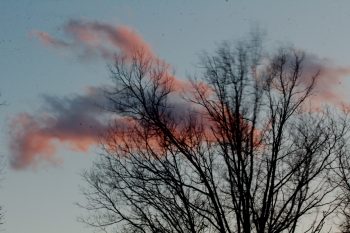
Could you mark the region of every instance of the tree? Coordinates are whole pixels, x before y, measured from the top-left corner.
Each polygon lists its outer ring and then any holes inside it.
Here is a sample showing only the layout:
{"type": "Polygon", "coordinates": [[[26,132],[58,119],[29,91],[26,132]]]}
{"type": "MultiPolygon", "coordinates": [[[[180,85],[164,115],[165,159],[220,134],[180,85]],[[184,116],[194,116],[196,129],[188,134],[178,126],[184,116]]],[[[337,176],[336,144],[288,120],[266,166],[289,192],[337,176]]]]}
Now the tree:
{"type": "MultiPolygon", "coordinates": [[[[350,233],[350,183],[349,179],[350,175],[350,162],[348,156],[348,148],[344,141],[344,148],[342,152],[338,156],[334,167],[333,168],[334,176],[330,179],[334,187],[339,188],[338,198],[339,202],[339,206],[338,215],[340,215],[341,220],[340,225],[340,229],[342,233],[350,233]]],[[[345,141],[349,141],[347,137],[345,141]]]]}
{"type": "Polygon", "coordinates": [[[320,232],[327,218],[335,210],[337,198],[332,195],[334,188],[328,178],[333,162],[345,148],[344,138],[347,131],[347,115],[337,110],[311,108],[310,104],[319,73],[303,73],[304,54],[292,48],[282,48],[270,56],[263,56],[259,37],[253,37],[247,42],[242,42],[237,45],[223,42],[214,55],[205,54],[202,58],[202,74],[200,78],[192,78],[189,85],[182,90],[164,62],[148,56],[137,50],[132,57],[117,56],[115,65],[111,70],[115,88],[107,93],[111,103],[110,110],[116,114],[115,122],[102,142],[104,154],[84,176],[89,185],[85,192],[87,202],[85,206],[92,214],[83,220],[89,224],[105,230],[114,229],[126,232],[175,232],[179,233],[192,232],[258,232],[320,232]]]}

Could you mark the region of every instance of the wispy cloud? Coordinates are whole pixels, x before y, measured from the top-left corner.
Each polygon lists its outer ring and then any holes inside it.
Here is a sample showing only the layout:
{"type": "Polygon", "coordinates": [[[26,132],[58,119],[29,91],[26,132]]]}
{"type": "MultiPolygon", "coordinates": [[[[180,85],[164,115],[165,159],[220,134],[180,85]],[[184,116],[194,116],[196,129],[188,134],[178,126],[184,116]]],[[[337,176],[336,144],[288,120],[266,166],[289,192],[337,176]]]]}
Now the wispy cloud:
{"type": "MultiPolygon", "coordinates": [[[[90,87],[85,94],[60,98],[47,95],[43,97],[43,110],[32,114],[22,113],[16,116],[11,122],[10,139],[11,164],[14,169],[24,169],[43,161],[56,162],[60,160],[56,155],[57,147],[62,144],[66,145],[75,151],[86,151],[99,143],[102,135],[106,133],[110,127],[108,119],[110,115],[102,109],[110,104],[105,97],[105,89],[98,87],[90,87]]],[[[76,52],[80,57],[97,57],[113,62],[115,58],[114,54],[119,53],[130,58],[138,51],[142,51],[150,59],[165,64],[163,60],[157,57],[148,44],[131,28],[124,26],[113,26],[109,24],[98,22],[90,22],[71,20],[64,27],[65,39],[58,39],[45,32],[35,31],[36,35],[45,46],[76,52]]],[[[320,70],[320,75],[317,82],[315,100],[319,103],[327,103],[338,104],[343,100],[343,96],[339,93],[338,88],[345,77],[350,76],[350,67],[340,67],[327,60],[311,54],[306,54],[303,65],[302,82],[306,84],[310,82],[310,77],[320,70]]],[[[179,119],[179,125],[184,115],[193,107],[179,103],[174,103],[172,110],[175,117],[179,119]]],[[[172,79],[176,91],[185,90],[189,83],[178,79],[169,72],[168,76],[172,79]]],[[[128,124],[119,119],[114,121],[122,127],[128,124]]],[[[207,88],[205,83],[203,88],[207,88]]]]}
{"type": "Polygon", "coordinates": [[[55,154],[57,145],[60,143],[68,144],[71,149],[79,151],[87,151],[91,145],[95,145],[98,141],[101,133],[106,132],[107,128],[106,114],[102,110],[106,102],[102,89],[94,88],[90,88],[85,95],[80,95],[72,97],[59,98],[50,96],[43,96],[43,111],[37,114],[21,113],[14,118],[11,123],[10,138],[11,164],[14,169],[22,169],[34,164],[41,160],[56,161],[55,154]]]}
{"type": "MultiPolygon", "coordinates": [[[[60,98],[47,95],[43,97],[43,110],[33,114],[25,113],[18,114],[11,122],[10,139],[11,164],[14,169],[23,169],[36,164],[42,161],[57,162],[58,158],[55,156],[58,145],[63,144],[68,145],[71,149],[79,151],[87,151],[92,146],[98,144],[103,134],[107,133],[109,128],[108,113],[103,111],[103,107],[110,105],[105,96],[105,89],[98,87],[90,87],[86,94],[60,98]]],[[[180,80],[171,74],[169,65],[164,61],[156,56],[149,45],[132,29],[126,26],[113,26],[109,24],[98,22],[88,22],[76,20],[72,20],[64,25],[65,39],[59,39],[45,32],[37,31],[32,31],[44,45],[60,50],[71,51],[83,58],[101,58],[113,63],[116,54],[121,55],[127,58],[127,62],[131,62],[131,57],[133,60],[136,53],[142,53],[143,58],[147,59],[165,68],[165,75],[172,83],[175,89],[181,89],[188,84],[180,80]]],[[[121,123],[122,119],[114,120],[114,122],[122,126],[126,124],[125,122],[121,123]]]]}
{"type": "Polygon", "coordinates": [[[315,86],[313,100],[315,105],[330,104],[339,105],[344,103],[345,99],[345,93],[342,92],[341,89],[344,79],[350,77],[350,66],[341,66],[334,64],[330,59],[322,58],[314,54],[306,53],[302,65],[302,74],[301,81],[306,84],[310,83],[312,77],[318,72],[318,75],[315,86]]]}
{"type": "MultiPolygon", "coordinates": [[[[63,144],[75,151],[86,152],[92,147],[98,145],[101,141],[105,140],[104,136],[109,135],[110,140],[120,140],[120,144],[124,140],[132,140],[133,137],[125,133],[130,130],[132,131],[136,123],[126,118],[116,118],[110,112],[106,110],[111,108],[113,104],[105,95],[108,87],[99,88],[91,87],[84,94],[60,98],[46,95],[42,97],[43,102],[41,110],[34,114],[24,113],[19,114],[12,120],[9,133],[10,137],[10,142],[9,146],[11,154],[10,161],[12,168],[17,169],[24,169],[34,166],[42,162],[56,163],[62,160],[56,156],[57,148],[63,144]],[[118,132],[113,130],[118,128],[118,132]]],[[[167,109],[168,113],[177,124],[178,128],[182,126],[187,118],[185,116],[191,108],[191,104],[184,104],[172,99],[169,103],[172,107],[167,109]]]]}
{"type": "Polygon", "coordinates": [[[36,35],[40,40],[43,44],[57,48],[67,48],[71,46],[70,44],[62,40],[58,40],[58,39],[52,37],[52,36],[45,32],[37,31],[33,31],[32,34],[36,35]]]}
{"type": "Polygon", "coordinates": [[[172,80],[173,86],[179,90],[189,87],[189,83],[182,80],[172,75],[171,68],[164,60],[159,58],[153,51],[150,45],[133,29],[125,25],[115,26],[105,23],[94,21],[95,22],[90,22],[79,20],[69,20],[63,27],[66,39],[59,39],[45,32],[39,31],[33,31],[33,34],[45,45],[57,49],[74,52],[83,60],[95,58],[101,58],[113,63],[115,60],[116,55],[121,55],[131,59],[136,59],[135,54],[142,53],[143,58],[149,59],[168,67],[168,72],[167,76],[172,80]]]}
{"type": "Polygon", "coordinates": [[[109,24],[95,21],[96,22],[89,22],[78,20],[72,20],[64,25],[64,32],[67,39],[57,39],[46,32],[38,31],[33,31],[33,34],[37,36],[45,45],[56,48],[72,50],[78,53],[81,58],[85,58],[98,57],[112,61],[116,53],[122,53],[127,56],[131,56],[136,51],[141,51],[146,55],[154,58],[155,56],[148,43],[145,42],[142,37],[137,34],[136,31],[126,26],[113,26],[109,24]]]}

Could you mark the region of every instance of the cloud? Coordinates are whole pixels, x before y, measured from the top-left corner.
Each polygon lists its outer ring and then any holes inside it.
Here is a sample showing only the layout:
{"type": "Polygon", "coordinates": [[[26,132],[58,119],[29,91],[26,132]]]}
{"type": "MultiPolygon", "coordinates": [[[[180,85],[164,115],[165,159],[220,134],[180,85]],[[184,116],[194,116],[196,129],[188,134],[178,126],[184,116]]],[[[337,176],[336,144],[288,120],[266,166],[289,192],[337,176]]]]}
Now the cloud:
{"type": "Polygon", "coordinates": [[[58,142],[68,144],[73,150],[80,151],[87,151],[90,147],[98,142],[101,134],[107,130],[107,124],[106,115],[101,109],[106,103],[102,89],[96,88],[90,88],[85,95],[80,95],[72,97],[59,98],[50,96],[43,96],[43,111],[34,115],[26,113],[22,113],[16,116],[12,121],[10,127],[10,138],[11,166],[16,169],[22,169],[34,164],[42,160],[47,160],[52,162],[56,162],[55,154],[58,142]]]}
{"type": "Polygon", "coordinates": [[[58,49],[62,49],[66,51],[72,51],[78,54],[78,56],[84,60],[94,58],[101,58],[106,60],[109,62],[114,62],[117,54],[127,57],[129,59],[138,59],[138,54],[142,54],[143,59],[151,59],[154,63],[158,63],[167,68],[167,76],[172,81],[174,89],[181,90],[188,88],[190,85],[189,83],[179,79],[172,74],[170,66],[163,60],[156,56],[151,47],[136,31],[129,27],[123,25],[119,26],[115,26],[105,23],[95,21],[93,22],[89,22],[78,20],[70,20],[63,26],[65,36],[69,38],[68,40],[57,39],[46,32],[37,31],[33,31],[33,34],[45,45],[58,49]]]}
{"type": "MultiPolygon", "coordinates": [[[[20,113],[11,121],[9,145],[11,155],[10,160],[11,166],[15,169],[24,169],[44,161],[56,163],[61,161],[56,156],[58,146],[62,144],[67,145],[73,150],[85,152],[100,142],[102,135],[107,133],[110,128],[110,113],[103,111],[103,107],[109,107],[110,102],[105,97],[105,90],[110,88],[90,87],[85,94],[59,98],[47,95],[42,96],[43,101],[42,110],[33,114],[25,113],[20,113]]],[[[127,62],[132,62],[136,53],[142,53],[143,58],[148,59],[154,64],[164,68],[164,76],[171,81],[175,90],[179,90],[189,85],[185,82],[176,78],[170,71],[170,66],[164,61],[156,56],[149,45],[132,29],[126,26],[113,26],[105,23],[95,22],[87,22],[76,20],[71,20],[63,26],[66,39],[58,39],[45,32],[33,31],[34,35],[46,46],[65,51],[73,51],[83,58],[97,57],[112,61],[116,59],[115,55],[119,54],[127,58],[127,62]]],[[[129,125],[123,118],[113,120],[119,129],[129,125]]]]}
{"type": "Polygon", "coordinates": [[[348,76],[350,78],[350,66],[340,66],[336,64],[329,59],[320,57],[316,54],[308,53],[302,50],[292,49],[286,53],[283,53],[286,57],[284,68],[285,75],[289,75],[292,76],[295,70],[295,55],[298,55],[299,59],[302,58],[300,65],[300,76],[298,79],[298,84],[301,89],[309,86],[314,78],[316,77],[312,95],[310,99],[312,106],[318,108],[325,104],[332,104],[338,106],[342,105],[345,100],[345,94],[342,89],[342,84],[348,76]]]}
{"type": "Polygon", "coordinates": [[[101,58],[113,61],[115,54],[118,52],[130,57],[137,51],[142,51],[147,57],[154,58],[156,57],[149,44],[144,41],[142,37],[137,34],[134,30],[126,26],[113,26],[109,24],[95,21],[96,22],[87,22],[79,20],[71,20],[63,26],[65,36],[69,38],[69,40],[64,40],[55,38],[46,32],[37,31],[33,31],[33,34],[38,37],[41,42],[48,46],[60,49],[72,50],[78,53],[81,58],[101,57],[101,58]]]}
{"type": "MultiPolygon", "coordinates": [[[[45,161],[52,163],[60,162],[60,160],[56,155],[58,146],[62,145],[66,145],[73,150],[84,152],[99,144],[104,134],[110,133],[111,127],[110,123],[112,119],[110,113],[103,110],[111,107],[105,95],[105,90],[112,87],[89,87],[85,94],[59,98],[46,95],[42,97],[43,101],[42,110],[34,114],[22,113],[16,116],[11,123],[10,139],[11,165],[14,169],[24,169],[45,161]]],[[[333,103],[341,101],[340,96],[337,91],[339,84],[346,76],[350,74],[350,69],[334,66],[322,59],[315,57],[306,57],[303,69],[302,82],[306,84],[310,82],[311,75],[320,70],[321,71],[316,89],[318,101],[333,103]]],[[[169,102],[172,107],[167,109],[168,113],[177,127],[176,132],[180,135],[184,131],[181,127],[185,124],[187,119],[186,114],[193,110],[199,115],[193,115],[204,121],[207,119],[200,117],[205,115],[200,113],[200,109],[195,110],[193,106],[180,100],[176,91],[169,102]]],[[[126,133],[121,129],[131,125],[124,118],[114,119],[116,128],[121,132],[126,133]]],[[[132,141],[133,137],[124,134],[120,137],[115,130],[112,136],[116,142],[125,140],[132,141]]],[[[210,122],[204,122],[204,126],[210,126],[210,122]]],[[[207,136],[213,138],[209,129],[207,136]]],[[[208,86],[203,84],[204,92],[208,86]]]]}
{"type": "Polygon", "coordinates": [[[33,31],[32,34],[36,35],[40,40],[43,44],[57,48],[66,48],[70,47],[70,44],[64,41],[56,39],[49,35],[48,33],[39,31],[33,31]]]}
{"type": "MultiPolygon", "coordinates": [[[[11,164],[14,169],[25,169],[42,161],[57,162],[61,161],[56,156],[57,147],[61,144],[68,145],[71,149],[83,152],[98,144],[102,136],[110,130],[111,115],[103,110],[103,107],[109,107],[109,103],[105,97],[104,88],[96,87],[90,87],[85,94],[59,98],[47,95],[43,97],[43,110],[34,114],[24,113],[19,114],[12,120],[10,128],[10,142],[11,164]]],[[[58,39],[45,32],[37,31],[33,32],[43,44],[61,50],[73,51],[83,58],[100,58],[113,62],[116,54],[121,54],[131,59],[137,51],[142,51],[145,56],[154,62],[168,67],[164,61],[155,55],[148,43],[132,29],[126,26],[113,26],[109,24],[98,22],[88,22],[76,20],[72,20],[63,26],[66,39],[58,39]]],[[[316,92],[316,98],[318,102],[327,102],[334,103],[339,101],[342,96],[337,90],[344,77],[350,75],[350,68],[336,66],[327,60],[311,54],[306,54],[303,66],[302,82],[306,84],[310,82],[310,77],[320,70],[316,92]]],[[[194,106],[172,99],[173,107],[169,110],[177,125],[183,124],[184,115],[194,106]]],[[[175,96],[182,90],[189,91],[190,83],[178,79],[166,68],[166,76],[172,81],[175,91],[175,96]]],[[[114,119],[117,128],[122,129],[129,124],[123,119],[114,119]]],[[[205,83],[199,83],[204,90],[208,89],[205,83]]],[[[119,136],[114,131],[114,135],[118,141],[119,136]]],[[[180,126],[179,133],[183,131],[180,126]]]]}
{"type": "Polygon", "coordinates": [[[301,81],[305,84],[309,84],[313,76],[318,73],[318,77],[316,79],[316,83],[312,100],[315,105],[321,105],[325,103],[331,104],[338,105],[342,104],[345,100],[345,95],[341,90],[342,84],[345,78],[350,77],[350,67],[342,66],[335,65],[330,59],[322,58],[314,54],[306,53],[302,65],[302,74],[301,81]]]}
{"type": "MultiPolygon", "coordinates": [[[[56,163],[62,162],[60,158],[56,156],[58,147],[64,145],[75,151],[85,152],[104,141],[112,140],[116,142],[112,146],[122,145],[124,141],[129,143],[129,147],[133,142],[136,148],[142,147],[132,134],[137,126],[136,122],[126,117],[117,117],[106,110],[112,108],[112,102],[105,95],[106,91],[111,87],[92,87],[88,88],[85,94],[59,98],[47,95],[42,96],[43,102],[41,110],[34,114],[24,113],[19,114],[10,122],[9,141],[9,147],[11,155],[10,160],[11,168],[19,170],[35,166],[43,162],[56,163]]],[[[188,118],[184,117],[192,107],[190,104],[181,102],[178,98],[173,98],[169,103],[170,108],[164,109],[172,120],[178,128],[178,133],[182,132],[181,128],[188,118]]],[[[155,148],[159,147],[159,143],[156,139],[151,139],[155,148]]]]}

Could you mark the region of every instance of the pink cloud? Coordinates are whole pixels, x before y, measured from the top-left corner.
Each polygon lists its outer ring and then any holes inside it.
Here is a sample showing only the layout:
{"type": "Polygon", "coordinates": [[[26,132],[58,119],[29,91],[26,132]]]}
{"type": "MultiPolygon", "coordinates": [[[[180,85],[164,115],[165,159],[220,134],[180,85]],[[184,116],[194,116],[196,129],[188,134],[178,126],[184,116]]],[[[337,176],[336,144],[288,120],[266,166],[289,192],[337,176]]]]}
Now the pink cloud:
{"type": "Polygon", "coordinates": [[[313,99],[315,105],[321,105],[325,103],[338,105],[342,104],[345,100],[345,94],[341,90],[342,84],[345,78],[350,77],[350,67],[344,66],[338,66],[333,63],[329,59],[321,58],[316,55],[312,54],[306,54],[304,58],[302,69],[302,74],[301,81],[305,84],[311,83],[311,79],[318,71],[318,76],[316,82],[313,99]]]}
{"type": "Polygon", "coordinates": [[[49,35],[48,33],[44,32],[36,31],[32,31],[33,35],[37,36],[42,43],[48,46],[51,46],[57,48],[66,48],[70,46],[69,43],[66,42],[61,40],[56,39],[49,35]]]}
{"type": "Polygon", "coordinates": [[[43,96],[44,102],[43,106],[44,110],[38,114],[21,113],[14,118],[10,125],[10,136],[11,166],[16,169],[22,169],[37,163],[41,160],[56,161],[55,154],[58,144],[62,143],[67,145],[72,149],[76,151],[86,151],[98,142],[102,133],[106,132],[108,125],[107,121],[103,118],[107,117],[101,110],[106,101],[104,97],[102,89],[92,88],[87,94],[72,97],[60,98],[49,96],[43,96]]]}
{"type": "Polygon", "coordinates": [[[189,83],[179,79],[170,73],[171,68],[165,61],[156,56],[151,47],[136,31],[129,27],[124,25],[118,26],[114,26],[106,23],[96,22],[89,22],[78,20],[71,20],[64,25],[64,34],[70,39],[66,40],[58,39],[45,32],[37,31],[33,32],[43,44],[57,49],[61,49],[76,52],[80,58],[87,59],[96,57],[105,59],[111,62],[115,62],[115,55],[118,54],[125,56],[130,59],[138,59],[138,54],[142,54],[143,58],[151,60],[156,63],[160,63],[162,67],[167,67],[167,77],[172,81],[174,89],[181,90],[188,88],[190,85],[189,83]]]}
{"type": "MultiPolygon", "coordinates": [[[[60,161],[56,156],[57,147],[63,144],[76,151],[86,152],[92,147],[98,145],[102,138],[100,137],[107,133],[111,133],[110,122],[110,115],[101,109],[110,108],[110,103],[105,97],[105,88],[90,87],[85,94],[68,97],[59,98],[50,96],[43,96],[44,103],[42,110],[34,114],[22,113],[16,116],[12,121],[10,129],[10,138],[11,166],[15,169],[24,169],[46,160],[50,163],[60,161]]],[[[309,82],[309,75],[320,69],[323,71],[319,77],[319,82],[316,90],[319,95],[316,102],[323,102],[334,103],[341,100],[337,92],[337,88],[344,77],[350,74],[349,69],[330,66],[317,62],[311,64],[305,64],[302,80],[305,84],[309,82]]],[[[187,114],[194,109],[197,113],[197,117],[203,121],[204,126],[209,127],[204,129],[208,138],[215,140],[209,129],[212,123],[207,121],[200,109],[195,110],[191,104],[181,101],[175,92],[173,98],[169,103],[172,107],[168,109],[169,113],[177,127],[178,127],[174,133],[180,137],[184,131],[181,127],[186,124],[187,114]]],[[[123,129],[131,125],[125,119],[121,118],[115,121],[116,127],[122,133],[119,136],[117,131],[112,132],[112,139],[122,144],[125,140],[129,142],[133,139],[132,135],[125,135],[123,129]]],[[[206,95],[213,94],[205,83],[199,82],[196,86],[206,95]]],[[[158,145],[156,139],[153,139],[155,149],[158,145]]],[[[259,137],[257,130],[257,142],[259,137]]]]}
{"type": "Polygon", "coordinates": [[[83,58],[89,58],[92,56],[97,56],[109,60],[113,60],[116,53],[121,53],[126,56],[131,57],[137,51],[142,51],[143,54],[151,58],[156,58],[156,57],[148,43],[145,42],[141,36],[137,34],[134,30],[126,26],[113,26],[109,24],[95,21],[96,22],[88,22],[77,20],[71,20],[63,26],[64,32],[68,40],[57,39],[46,32],[37,31],[33,31],[33,34],[38,37],[41,42],[48,46],[60,49],[69,49],[78,52],[79,56],[83,58]]]}
{"type": "MultiPolygon", "coordinates": [[[[109,104],[104,95],[104,91],[102,88],[92,87],[84,94],[71,97],[58,98],[51,96],[43,96],[44,103],[43,106],[44,110],[34,114],[22,113],[16,116],[12,121],[10,127],[10,136],[11,166],[15,169],[24,169],[43,161],[55,162],[59,159],[55,156],[57,148],[61,144],[68,145],[71,149],[84,152],[99,143],[103,134],[107,133],[109,128],[108,114],[101,109],[109,104]]],[[[64,27],[64,31],[68,39],[58,39],[45,32],[35,31],[32,33],[45,45],[61,50],[77,52],[80,57],[90,57],[92,56],[114,61],[116,52],[127,58],[127,62],[131,62],[131,58],[135,58],[135,54],[141,52],[144,58],[148,59],[155,64],[158,64],[165,69],[164,77],[171,81],[176,90],[182,89],[189,84],[178,79],[170,72],[170,66],[156,56],[148,44],[135,31],[128,27],[124,26],[113,26],[108,24],[97,22],[86,22],[75,20],[71,20],[64,27]]],[[[123,119],[121,119],[115,122],[119,122],[123,119]]],[[[125,122],[120,124],[125,125],[125,122]]]]}
{"type": "MultiPolygon", "coordinates": [[[[67,145],[73,150],[85,152],[100,142],[100,137],[109,131],[110,127],[108,119],[109,115],[101,110],[101,106],[108,106],[109,104],[104,95],[103,89],[95,87],[89,89],[86,94],[60,98],[49,96],[44,96],[44,111],[33,114],[24,113],[20,114],[13,119],[11,124],[10,137],[11,165],[16,169],[23,169],[42,161],[55,162],[59,159],[55,156],[59,144],[67,145]]],[[[87,22],[75,20],[71,20],[64,27],[64,33],[68,39],[58,39],[45,32],[35,31],[34,33],[44,45],[56,48],[76,52],[82,57],[99,57],[113,62],[117,52],[131,59],[137,51],[142,51],[145,56],[153,61],[168,67],[166,75],[173,84],[175,91],[183,90],[188,91],[189,83],[181,80],[171,74],[170,69],[166,62],[156,56],[147,42],[131,28],[124,26],[113,26],[109,24],[97,22],[87,22]]],[[[350,75],[350,68],[335,66],[325,60],[313,55],[305,56],[304,70],[302,82],[306,83],[311,82],[309,78],[314,72],[321,71],[316,89],[318,102],[329,102],[334,103],[342,97],[337,90],[339,84],[345,77],[350,75]]],[[[172,116],[179,121],[176,125],[181,125],[185,115],[193,107],[179,102],[172,109],[172,116]]],[[[206,94],[210,95],[210,90],[206,84],[202,82],[197,84],[206,94]]],[[[123,126],[125,122],[115,121],[123,126]]],[[[118,140],[119,135],[114,134],[118,140]]],[[[179,135],[183,131],[179,130],[179,135]]]]}
{"type": "MultiPolygon", "coordinates": [[[[74,44],[83,44],[91,49],[96,49],[109,48],[106,46],[110,46],[115,49],[119,49],[122,53],[126,55],[131,56],[137,51],[141,51],[149,57],[155,57],[155,56],[149,45],[144,41],[142,37],[137,34],[134,30],[126,26],[117,26],[115,27],[108,24],[97,22],[86,22],[75,20],[70,20],[65,26],[65,32],[73,38],[74,44]]],[[[105,51],[101,51],[101,53],[105,53],[105,51]]]]}
{"type": "MultiPolygon", "coordinates": [[[[60,157],[57,157],[57,150],[60,146],[65,145],[73,151],[86,152],[91,148],[97,145],[102,141],[107,139],[103,137],[108,134],[109,140],[113,140],[118,143],[113,145],[123,145],[123,142],[132,142],[135,138],[132,133],[136,124],[133,120],[123,117],[116,118],[109,112],[102,109],[111,108],[112,102],[105,97],[106,88],[99,88],[93,87],[88,89],[85,94],[61,98],[50,96],[43,96],[43,101],[42,109],[35,114],[23,113],[19,114],[11,121],[9,133],[9,147],[11,154],[10,161],[11,167],[18,170],[28,168],[44,162],[54,163],[61,162],[60,157]]],[[[182,117],[190,112],[191,105],[187,104],[178,103],[172,99],[171,104],[172,108],[165,109],[170,112],[167,115],[171,116],[179,128],[177,133],[179,134],[183,131],[181,128],[187,118],[182,117]]],[[[151,139],[153,147],[159,148],[159,141],[155,138],[151,139]]],[[[134,141],[135,148],[139,148],[146,145],[136,145],[140,142],[134,141]]]]}

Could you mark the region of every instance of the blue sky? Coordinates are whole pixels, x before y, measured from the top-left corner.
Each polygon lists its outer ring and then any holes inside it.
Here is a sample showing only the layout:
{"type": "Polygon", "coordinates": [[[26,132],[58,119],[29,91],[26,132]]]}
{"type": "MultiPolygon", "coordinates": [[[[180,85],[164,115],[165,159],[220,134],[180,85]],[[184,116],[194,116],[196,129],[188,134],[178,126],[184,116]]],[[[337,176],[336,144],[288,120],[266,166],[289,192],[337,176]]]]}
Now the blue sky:
{"type": "MultiPolygon", "coordinates": [[[[45,161],[22,169],[14,169],[5,162],[11,159],[11,152],[8,147],[11,121],[22,112],[37,114],[41,112],[43,107],[43,95],[63,97],[81,94],[90,86],[99,86],[109,83],[107,65],[108,61],[95,57],[83,60],[73,51],[64,51],[43,45],[33,31],[45,32],[53,37],[66,41],[70,40],[64,32],[64,27],[71,19],[86,22],[97,22],[117,26],[127,26],[132,29],[149,44],[157,55],[173,66],[179,78],[197,72],[198,55],[202,50],[212,51],[216,44],[224,40],[234,40],[244,37],[253,25],[257,24],[267,32],[266,43],[268,47],[291,43],[300,48],[328,59],[335,64],[345,67],[350,67],[350,54],[347,48],[350,38],[348,27],[350,20],[350,1],[324,1],[320,0],[308,1],[239,1],[230,0],[166,1],[72,0],[1,0],[0,5],[0,86],[1,98],[8,104],[0,109],[0,153],[4,158],[5,169],[0,190],[0,202],[5,208],[5,223],[2,227],[5,232],[48,233],[72,233],[93,232],[91,229],[76,221],[77,217],[85,212],[73,203],[83,201],[78,187],[84,185],[80,174],[84,169],[88,169],[99,151],[98,147],[93,147],[87,152],[72,151],[67,145],[59,145],[55,155],[63,163],[53,164],[45,161]]],[[[343,89],[350,89],[350,82],[344,79],[343,89]]]]}

